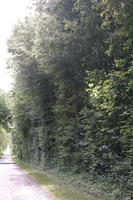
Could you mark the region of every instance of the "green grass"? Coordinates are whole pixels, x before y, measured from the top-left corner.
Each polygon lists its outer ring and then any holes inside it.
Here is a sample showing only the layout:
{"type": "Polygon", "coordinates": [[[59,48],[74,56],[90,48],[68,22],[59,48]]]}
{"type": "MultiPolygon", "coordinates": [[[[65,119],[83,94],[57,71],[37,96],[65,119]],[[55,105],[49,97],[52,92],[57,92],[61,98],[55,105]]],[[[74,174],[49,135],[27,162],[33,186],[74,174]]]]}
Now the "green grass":
{"type": "Polygon", "coordinates": [[[22,167],[25,171],[26,170],[29,175],[30,175],[40,184],[53,196],[56,197],[56,200],[105,200],[105,198],[98,197],[91,195],[87,194],[79,189],[74,187],[70,182],[68,178],[68,180],[65,179],[68,177],[63,178],[60,174],[60,176],[55,173],[43,172],[39,170],[34,168],[28,164],[24,162],[20,161],[17,161],[18,165],[22,167]]]}

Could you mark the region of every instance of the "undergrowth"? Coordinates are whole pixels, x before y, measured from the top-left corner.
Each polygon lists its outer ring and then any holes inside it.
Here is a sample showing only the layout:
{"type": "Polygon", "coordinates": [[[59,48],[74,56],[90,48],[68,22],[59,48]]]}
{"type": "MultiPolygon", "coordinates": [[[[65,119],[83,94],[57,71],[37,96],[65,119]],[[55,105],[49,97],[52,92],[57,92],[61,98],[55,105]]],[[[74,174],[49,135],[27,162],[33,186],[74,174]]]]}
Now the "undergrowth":
{"type": "Polygon", "coordinates": [[[36,169],[32,166],[22,161],[17,161],[17,162],[23,169],[27,171],[29,175],[30,175],[37,180],[36,181],[44,187],[47,191],[53,195],[51,196],[55,196],[56,200],[108,200],[110,199],[106,196],[102,196],[102,192],[100,195],[99,191],[98,184],[93,184],[92,186],[92,182],[87,180],[85,181],[87,182],[83,181],[83,177],[80,176],[82,175],[73,175],[70,173],[61,172],[56,169],[51,169],[44,171],[37,169],[36,169]]]}

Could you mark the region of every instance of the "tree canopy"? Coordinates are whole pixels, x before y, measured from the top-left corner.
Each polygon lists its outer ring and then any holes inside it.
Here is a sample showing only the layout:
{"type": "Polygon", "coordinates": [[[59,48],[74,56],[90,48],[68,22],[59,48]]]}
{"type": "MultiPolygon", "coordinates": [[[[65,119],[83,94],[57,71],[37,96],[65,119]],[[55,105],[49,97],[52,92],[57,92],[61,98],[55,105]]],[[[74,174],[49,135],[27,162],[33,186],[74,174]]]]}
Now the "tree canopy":
{"type": "Polygon", "coordinates": [[[12,110],[14,125],[13,135],[14,151],[18,158],[30,162],[43,168],[56,168],[74,173],[85,174],[94,184],[96,180],[103,184],[101,191],[107,193],[111,199],[125,200],[130,200],[132,194],[133,140],[133,103],[132,99],[133,95],[133,24],[133,14],[132,12],[133,4],[131,0],[124,1],[116,0],[100,0],[96,1],[92,0],[57,0],[53,1],[37,0],[34,2],[35,10],[35,16],[27,17],[16,25],[12,34],[8,42],[8,48],[12,56],[8,66],[14,71],[15,83],[13,92],[13,103],[12,110]],[[105,184],[109,182],[109,187],[105,184]]]}

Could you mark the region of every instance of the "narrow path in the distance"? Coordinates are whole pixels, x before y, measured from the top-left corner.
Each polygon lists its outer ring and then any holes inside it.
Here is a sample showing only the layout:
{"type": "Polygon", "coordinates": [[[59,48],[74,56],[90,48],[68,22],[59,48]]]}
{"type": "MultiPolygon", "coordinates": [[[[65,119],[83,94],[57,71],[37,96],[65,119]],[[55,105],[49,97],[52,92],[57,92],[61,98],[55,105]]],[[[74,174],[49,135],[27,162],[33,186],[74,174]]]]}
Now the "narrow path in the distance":
{"type": "Polygon", "coordinates": [[[6,152],[0,161],[0,200],[53,200],[53,199],[46,191],[42,189],[40,185],[38,184],[29,176],[23,170],[12,161],[10,154],[6,152]]]}

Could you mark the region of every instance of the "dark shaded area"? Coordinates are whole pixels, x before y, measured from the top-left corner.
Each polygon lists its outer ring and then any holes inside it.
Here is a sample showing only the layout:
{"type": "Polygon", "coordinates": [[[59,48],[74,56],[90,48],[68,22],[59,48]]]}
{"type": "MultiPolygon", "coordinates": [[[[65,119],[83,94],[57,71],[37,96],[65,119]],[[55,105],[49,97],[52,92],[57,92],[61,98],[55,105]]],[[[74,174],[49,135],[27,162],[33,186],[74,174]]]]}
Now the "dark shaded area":
{"type": "Polygon", "coordinates": [[[4,164],[2,165],[8,164],[6,165],[10,164],[14,164],[13,165],[17,163],[10,162],[12,163],[8,162],[3,162],[1,163],[0,161],[0,165],[4,164]]]}

